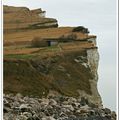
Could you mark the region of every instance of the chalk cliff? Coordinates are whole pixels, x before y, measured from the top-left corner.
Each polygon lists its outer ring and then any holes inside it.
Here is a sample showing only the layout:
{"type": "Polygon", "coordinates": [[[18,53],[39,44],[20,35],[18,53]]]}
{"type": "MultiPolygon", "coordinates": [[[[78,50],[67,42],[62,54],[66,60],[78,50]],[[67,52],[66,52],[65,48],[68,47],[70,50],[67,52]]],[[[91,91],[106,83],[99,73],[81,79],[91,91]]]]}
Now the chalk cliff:
{"type": "Polygon", "coordinates": [[[96,36],[88,34],[87,29],[81,26],[76,28],[74,27],[66,27],[52,28],[57,26],[57,20],[53,19],[46,18],[42,13],[46,13],[40,9],[34,10],[30,10],[24,7],[16,7],[4,6],[4,66],[4,93],[20,93],[24,95],[29,95],[38,96],[42,97],[47,95],[52,92],[58,95],[70,96],[78,98],[84,97],[89,99],[91,103],[93,103],[98,106],[102,106],[102,101],[97,89],[98,76],[97,71],[99,61],[99,57],[98,50],[96,43],[96,36]],[[33,39],[35,41],[34,37],[38,37],[39,41],[46,42],[50,41],[52,46],[38,47],[40,48],[31,45],[33,39]],[[11,16],[15,16],[13,20],[11,16]],[[51,28],[45,28],[49,26],[51,28]],[[39,29],[43,27],[45,29],[39,29]],[[53,43],[57,45],[52,45],[53,43]],[[16,22],[19,21],[19,23],[16,22]]]}

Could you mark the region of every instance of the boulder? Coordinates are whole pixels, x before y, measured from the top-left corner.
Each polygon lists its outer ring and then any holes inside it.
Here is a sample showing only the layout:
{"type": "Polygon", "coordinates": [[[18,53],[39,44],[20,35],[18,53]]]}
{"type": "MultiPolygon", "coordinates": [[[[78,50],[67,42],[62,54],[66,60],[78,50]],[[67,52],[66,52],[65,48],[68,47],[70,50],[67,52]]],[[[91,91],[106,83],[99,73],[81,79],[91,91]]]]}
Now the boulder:
{"type": "Polygon", "coordinates": [[[27,112],[30,108],[29,109],[28,104],[21,104],[19,108],[22,112],[27,112]]]}

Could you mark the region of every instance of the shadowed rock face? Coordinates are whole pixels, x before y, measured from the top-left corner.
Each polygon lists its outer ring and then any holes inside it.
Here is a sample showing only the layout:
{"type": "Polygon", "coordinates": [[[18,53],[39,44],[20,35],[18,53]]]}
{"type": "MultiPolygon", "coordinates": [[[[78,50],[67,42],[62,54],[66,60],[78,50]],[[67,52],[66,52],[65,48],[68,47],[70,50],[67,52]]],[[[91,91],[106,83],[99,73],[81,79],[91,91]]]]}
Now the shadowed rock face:
{"type": "Polygon", "coordinates": [[[98,76],[97,71],[99,59],[98,50],[96,44],[96,36],[91,36],[86,33],[78,31],[72,31],[73,27],[66,28],[52,28],[52,26],[57,27],[57,20],[41,17],[36,14],[40,11],[32,11],[25,7],[14,7],[4,6],[4,30],[7,31],[4,35],[5,40],[12,43],[8,46],[4,46],[4,87],[4,93],[20,93],[24,95],[30,95],[43,97],[48,95],[50,91],[53,91],[60,95],[68,96],[77,98],[81,98],[83,97],[87,99],[92,103],[96,104],[98,107],[102,106],[101,98],[98,92],[97,87],[98,76]],[[40,47],[35,51],[36,48],[29,46],[27,42],[31,42],[29,39],[34,36],[35,33],[42,38],[47,38],[47,39],[51,38],[61,39],[60,36],[64,36],[67,42],[61,43],[55,46],[48,47],[48,46],[44,48],[40,47]],[[44,27],[50,27],[50,29],[35,30],[44,27]],[[74,36],[72,42],[68,36],[74,34],[74,36]],[[11,36],[16,35],[13,42],[11,36]],[[18,42],[23,42],[23,44],[18,44],[18,42]],[[24,40],[27,43],[24,46],[24,40]],[[25,31],[18,31],[24,29],[25,31]],[[11,19],[15,16],[15,19],[11,19]],[[26,32],[26,29],[30,29],[26,32]],[[13,30],[19,30],[14,32],[13,30]],[[16,43],[13,45],[14,41],[16,43]],[[11,33],[7,32],[10,31],[11,33]]]}

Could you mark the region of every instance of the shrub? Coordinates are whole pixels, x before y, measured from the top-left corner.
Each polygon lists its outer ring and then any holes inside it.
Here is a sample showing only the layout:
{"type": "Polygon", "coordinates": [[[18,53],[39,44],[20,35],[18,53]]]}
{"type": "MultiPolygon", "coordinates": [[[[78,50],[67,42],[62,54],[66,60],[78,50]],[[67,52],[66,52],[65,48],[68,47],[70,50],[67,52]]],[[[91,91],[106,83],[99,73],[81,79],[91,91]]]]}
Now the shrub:
{"type": "Polygon", "coordinates": [[[72,39],[72,40],[77,38],[78,37],[74,34],[69,34],[67,37],[67,39],[72,39]]]}
{"type": "Polygon", "coordinates": [[[59,39],[63,41],[66,41],[73,40],[77,39],[77,35],[73,34],[69,34],[67,35],[62,35],[59,39]]]}
{"type": "Polygon", "coordinates": [[[31,46],[34,47],[43,47],[47,46],[47,42],[42,39],[43,38],[38,37],[34,37],[31,43],[31,46]]]}
{"type": "Polygon", "coordinates": [[[79,27],[75,27],[72,31],[73,32],[80,32],[85,33],[89,33],[89,32],[88,28],[86,28],[82,26],[77,26],[79,27]]]}

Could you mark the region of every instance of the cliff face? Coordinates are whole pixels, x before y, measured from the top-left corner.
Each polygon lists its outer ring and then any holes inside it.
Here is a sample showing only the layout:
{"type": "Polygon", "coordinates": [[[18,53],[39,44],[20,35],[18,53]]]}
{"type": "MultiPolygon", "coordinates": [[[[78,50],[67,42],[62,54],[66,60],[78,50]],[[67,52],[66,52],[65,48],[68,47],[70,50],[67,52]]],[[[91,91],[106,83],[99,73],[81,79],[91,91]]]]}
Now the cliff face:
{"type": "Polygon", "coordinates": [[[11,92],[14,93],[21,93],[25,95],[32,95],[37,96],[37,95],[41,96],[41,97],[45,95],[46,96],[51,91],[55,91],[59,94],[61,94],[67,96],[80,97],[84,97],[88,98],[91,102],[101,106],[101,99],[97,89],[97,83],[98,79],[97,70],[99,58],[97,49],[95,48],[90,48],[92,49],[80,50],[81,49],[76,50],[60,52],[55,53],[51,56],[52,52],[47,54],[34,56],[35,55],[28,56],[28,58],[22,58],[21,59],[22,55],[18,56],[15,55],[11,56],[6,56],[6,60],[4,60],[4,92],[7,93],[11,92]]]}
{"type": "MultiPolygon", "coordinates": [[[[39,96],[41,97],[46,96],[50,93],[54,93],[57,95],[71,96],[73,97],[80,98],[84,97],[89,99],[90,102],[95,104],[99,106],[102,106],[101,98],[98,92],[97,87],[98,76],[97,71],[98,66],[99,58],[98,50],[96,44],[96,36],[88,35],[88,33],[83,33],[83,31],[73,31],[74,27],[69,27],[44,29],[40,30],[35,28],[36,29],[31,30],[32,26],[34,29],[34,25],[41,26],[38,22],[34,24],[31,24],[29,31],[15,31],[11,33],[4,33],[4,43],[5,41],[4,48],[4,93],[20,93],[24,95],[28,95],[39,96]],[[33,36],[40,38],[37,42],[41,45],[41,42],[50,42],[49,46],[36,48],[31,45],[33,36]]],[[[4,22],[6,26],[4,29],[8,28],[7,23],[8,21],[12,26],[11,22],[14,24],[14,19],[10,22],[6,18],[7,14],[13,14],[15,10],[11,9],[9,13],[8,10],[5,11],[4,16],[5,17],[4,22]]],[[[50,26],[50,21],[47,23],[45,18],[40,18],[43,19],[42,25],[51,27],[50,26]]],[[[29,9],[23,8],[29,13],[30,11],[29,9]]],[[[35,15],[37,11],[32,11],[35,15]]],[[[56,21],[51,25],[57,24],[56,21]]]]}

